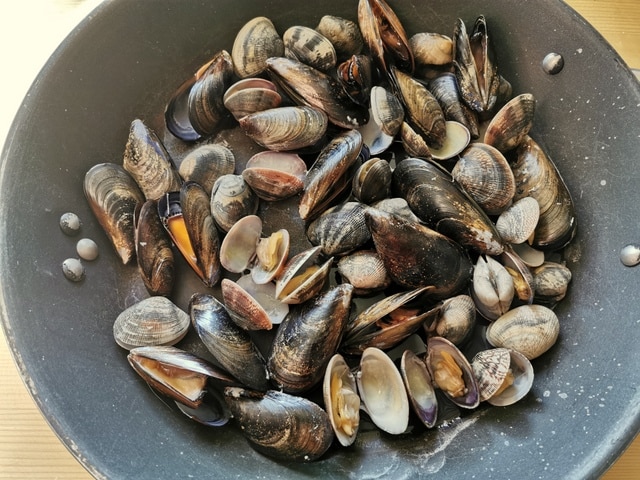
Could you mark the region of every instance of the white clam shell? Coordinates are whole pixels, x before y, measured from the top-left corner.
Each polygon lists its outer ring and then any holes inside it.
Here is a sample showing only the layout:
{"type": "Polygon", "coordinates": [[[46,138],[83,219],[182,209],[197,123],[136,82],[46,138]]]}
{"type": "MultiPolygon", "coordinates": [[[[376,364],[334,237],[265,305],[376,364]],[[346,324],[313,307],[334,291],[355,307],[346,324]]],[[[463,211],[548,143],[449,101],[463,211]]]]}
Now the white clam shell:
{"type": "Polygon", "coordinates": [[[358,395],[355,377],[341,355],[336,353],[330,360],[326,369],[323,384],[323,393],[324,403],[337,439],[344,446],[349,446],[355,441],[360,421],[360,399],[358,395]]]}
{"type": "Polygon", "coordinates": [[[509,310],[515,294],[513,278],[502,264],[488,256],[486,257],[480,256],[474,268],[473,277],[473,281],[472,296],[479,312],[485,317],[490,320],[495,320],[509,310]]]}

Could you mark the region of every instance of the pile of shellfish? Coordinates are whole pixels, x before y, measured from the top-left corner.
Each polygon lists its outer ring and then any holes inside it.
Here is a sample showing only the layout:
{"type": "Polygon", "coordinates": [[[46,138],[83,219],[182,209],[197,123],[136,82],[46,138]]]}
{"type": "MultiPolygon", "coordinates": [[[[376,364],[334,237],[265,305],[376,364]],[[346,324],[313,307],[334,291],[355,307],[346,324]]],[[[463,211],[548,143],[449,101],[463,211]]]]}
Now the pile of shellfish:
{"type": "Polygon", "coordinates": [[[132,121],[122,163],[101,163],[87,171],[83,185],[87,200],[122,262],[138,269],[149,296],[120,313],[113,324],[115,341],[127,351],[132,368],[157,391],[175,401],[180,410],[198,422],[220,427],[233,419],[254,449],[273,458],[300,461],[317,460],[334,444],[349,446],[354,442],[364,419],[386,433],[401,435],[412,428],[433,428],[446,420],[446,411],[476,408],[483,402],[504,407],[525,397],[533,384],[533,360],[548,351],[559,337],[559,321],[553,307],[565,296],[572,274],[560,259],[577,226],[571,195],[550,157],[531,136],[536,101],[530,93],[516,94],[499,72],[486,19],[479,15],[469,32],[462,18],[455,23],[451,37],[423,31],[409,37],[391,6],[383,0],[360,0],[353,20],[326,15],[315,28],[293,25],[280,34],[268,17],[251,18],[238,33],[229,52],[223,49],[184,82],[166,102],[164,141],[139,118],[132,121]],[[172,299],[179,262],[186,262],[202,284],[183,311],[172,299]],[[186,333],[193,330],[211,356],[206,358],[179,347],[186,333]],[[238,132],[251,146],[247,151],[229,140],[238,132]]]}

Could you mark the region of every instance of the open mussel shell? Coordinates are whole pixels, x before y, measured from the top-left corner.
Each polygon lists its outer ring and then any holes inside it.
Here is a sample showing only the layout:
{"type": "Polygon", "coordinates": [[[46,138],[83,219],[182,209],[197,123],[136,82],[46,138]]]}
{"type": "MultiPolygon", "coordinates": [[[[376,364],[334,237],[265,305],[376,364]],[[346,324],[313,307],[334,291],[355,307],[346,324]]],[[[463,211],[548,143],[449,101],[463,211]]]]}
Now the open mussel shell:
{"type": "Polygon", "coordinates": [[[359,202],[345,202],[330,208],[323,213],[309,224],[306,231],[308,238],[312,245],[320,245],[324,254],[328,256],[334,256],[349,253],[362,246],[371,239],[371,234],[365,222],[365,211],[367,207],[359,202]]]}
{"type": "Polygon", "coordinates": [[[232,385],[238,382],[222,369],[193,354],[172,346],[147,346],[130,349],[127,359],[132,368],[152,387],[176,401],[190,408],[194,409],[201,405],[203,398],[207,392],[207,380],[216,379],[227,385],[232,385]]]}
{"type": "Polygon", "coordinates": [[[337,265],[337,271],[342,280],[354,286],[354,294],[359,295],[367,295],[384,290],[391,284],[391,278],[386,270],[383,262],[378,253],[374,250],[358,250],[348,255],[341,257],[337,265]]]}
{"type": "Polygon", "coordinates": [[[390,434],[401,434],[407,430],[409,418],[409,401],[402,377],[398,369],[388,355],[378,348],[370,347],[363,352],[356,377],[359,392],[362,403],[362,409],[366,412],[377,427],[390,434]]]}
{"type": "Polygon", "coordinates": [[[334,439],[333,429],[327,413],[315,403],[305,398],[273,390],[263,393],[235,387],[227,387],[224,392],[227,403],[235,420],[239,425],[241,431],[252,447],[259,452],[272,458],[296,462],[308,462],[316,460],[328,450],[334,439]]]}
{"type": "Polygon", "coordinates": [[[238,32],[235,37],[231,53],[234,69],[237,76],[241,78],[253,77],[258,75],[264,71],[267,67],[266,62],[268,58],[276,56],[282,56],[284,53],[284,44],[281,38],[271,20],[265,17],[255,17],[246,23],[238,32]]]}
{"type": "Polygon", "coordinates": [[[127,264],[135,258],[135,227],[134,217],[136,206],[145,202],[144,196],[134,180],[121,166],[113,163],[101,163],[90,168],[85,175],[83,185],[84,193],[92,211],[123,263],[127,264]]]}
{"type": "Polygon", "coordinates": [[[356,438],[360,421],[360,398],[357,391],[357,384],[354,376],[341,354],[336,353],[331,358],[326,368],[323,383],[323,396],[325,409],[329,417],[336,437],[342,446],[347,446],[353,444],[356,438]]]}
{"type": "Polygon", "coordinates": [[[179,190],[181,181],[178,174],[168,153],[155,133],[150,129],[139,119],[134,119],[131,124],[128,138],[123,157],[123,166],[132,176],[147,199],[157,200],[167,192],[179,190]]]}
{"type": "Polygon", "coordinates": [[[113,325],[113,333],[116,343],[127,350],[137,347],[148,346],[174,345],[186,335],[190,325],[189,316],[166,297],[160,296],[152,296],[137,302],[121,312],[116,318],[113,325]]]}
{"type": "Polygon", "coordinates": [[[540,305],[533,304],[519,306],[509,311],[488,326],[486,332],[486,339],[492,346],[508,348],[519,351],[530,360],[537,358],[551,348],[555,343],[559,334],[559,321],[557,315],[550,308],[540,305]]]}
{"type": "Polygon", "coordinates": [[[357,55],[361,53],[364,44],[361,33],[358,26],[355,22],[344,18],[331,15],[323,15],[315,29],[329,40],[330,40],[336,52],[338,61],[345,60],[353,55],[357,55]]]}
{"type": "Polygon", "coordinates": [[[280,324],[289,312],[289,306],[277,300],[275,296],[275,285],[271,283],[258,284],[253,281],[250,275],[246,275],[239,278],[237,282],[224,278],[221,283],[223,301],[230,316],[240,327],[246,330],[270,330],[274,324],[280,324]]]}
{"type": "Polygon", "coordinates": [[[214,388],[208,388],[205,393],[202,402],[195,409],[177,401],[175,402],[177,407],[184,415],[198,423],[211,427],[218,427],[226,425],[231,418],[231,412],[227,405],[221,392],[214,388]]]}
{"type": "Polygon", "coordinates": [[[475,139],[479,137],[479,124],[476,112],[472,110],[463,102],[461,98],[457,80],[454,74],[450,72],[446,72],[437,76],[429,81],[428,87],[430,91],[438,101],[443,111],[446,121],[455,121],[465,126],[469,132],[471,137],[475,139]]]}
{"type": "Polygon", "coordinates": [[[157,202],[153,200],[148,200],[135,211],[135,242],[137,263],[145,286],[151,295],[169,296],[173,288],[175,277],[175,268],[173,251],[170,238],[158,214],[157,202]]]}
{"type": "Polygon", "coordinates": [[[233,173],[235,169],[235,157],[232,151],[228,148],[219,144],[203,144],[187,153],[179,165],[178,172],[184,181],[194,181],[201,185],[210,196],[215,182],[220,176],[233,173]]]}
{"type": "Polygon", "coordinates": [[[273,82],[262,78],[245,78],[235,83],[228,88],[223,97],[223,102],[226,109],[230,111],[236,120],[238,120],[246,115],[280,106],[282,102],[281,96],[273,82]]]}
{"type": "Polygon", "coordinates": [[[273,341],[268,360],[268,368],[272,382],[285,392],[296,393],[307,391],[320,382],[331,357],[336,353],[349,318],[353,287],[348,284],[341,284],[326,291],[305,303],[292,309],[280,326],[273,341]]]}
{"type": "Polygon", "coordinates": [[[373,80],[372,63],[370,57],[366,55],[353,55],[338,65],[336,71],[338,81],[350,99],[357,104],[363,107],[369,107],[370,95],[373,85],[373,80]]]}
{"type": "Polygon", "coordinates": [[[302,192],[307,169],[306,165],[299,155],[286,152],[276,152],[267,150],[254,155],[248,160],[245,168],[242,173],[243,177],[258,197],[266,201],[276,201],[288,198],[302,192]]]}
{"type": "Polygon", "coordinates": [[[337,62],[337,55],[334,47],[332,43],[318,31],[308,27],[296,25],[288,28],[283,34],[284,52],[286,57],[294,59],[311,66],[322,71],[328,71],[335,67],[337,62]]]}
{"type": "Polygon", "coordinates": [[[479,256],[474,268],[473,277],[473,282],[471,290],[473,299],[478,310],[481,315],[489,320],[495,320],[505,313],[510,309],[515,293],[514,282],[512,277],[505,267],[490,256],[479,256]]]}
{"type": "Polygon", "coordinates": [[[530,391],[534,378],[533,368],[529,360],[521,353],[512,349],[500,348],[479,351],[473,358],[471,364],[478,383],[481,401],[486,401],[495,406],[505,406],[510,405],[522,399],[530,391]]]}
{"type": "Polygon", "coordinates": [[[284,303],[291,304],[297,304],[305,302],[319,293],[324,287],[327,281],[333,262],[333,256],[321,263],[320,258],[322,251],[321,246],[316,246],[301,252],[290,259],[285,266],[280,276],[276,282],[276,295],[278,299],[284,303]]]}
{"type": "Polygon", "coordinates": [[[259,199],[241,175],[229,174],[220,177],[214,184],[210,200],[210,210],[216,225],[226,233],[243,217],[256,214],[259,206],[259,199]]]}
{"type": "Polygon", "coordinates": [[[211,295],[202,293],[197,293],[192,296],[189,303],[189,316],[202,342],[220,365],[243,384],[257,390],[265,391],[269,388],[268,375],[264,358],[251,338],[248,332],[240,328],[231,318],[224,305],[211,295]]]}
{"type": "Polygon", "coordinates": [[[401,358],[400,370],[408,395],[413,410],[421,421],[428,429],[435,425],[437,419],[438,405],[435,390],[433,386],[431,377],[425,362],[410,350],[405,350],[401,358]]]}
{"type": "Polygon", "coordinates": [[[441,337],[430,337],[427,341],[427,356],[426,363],[434,383],[453,403],[462,408],[471,409],[477,407],[480,401],[478,386],[471,365],[459,349],[451,342],[441,337]]]}

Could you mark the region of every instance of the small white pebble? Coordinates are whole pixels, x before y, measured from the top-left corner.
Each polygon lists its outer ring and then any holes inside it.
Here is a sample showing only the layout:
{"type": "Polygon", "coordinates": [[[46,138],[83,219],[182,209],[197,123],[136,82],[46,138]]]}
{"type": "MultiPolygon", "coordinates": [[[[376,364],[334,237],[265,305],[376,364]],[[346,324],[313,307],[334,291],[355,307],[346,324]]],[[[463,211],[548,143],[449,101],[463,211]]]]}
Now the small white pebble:
{"type": "Polygon", "coordinates": [[[98,256],[99,252],[97,244],[92,240],[88,238],[82,238],[77,242],[76,247],[77,252],[80,257],[85,260],[90,261],[95,260],[98,256]]]}
{"type": "Polygon", "coordinates": [[[75,213],[69,212],[65,212],[60,218],[59,224],[61,229],[66,235],[71,236],[76,235],[79,231],[82,223],[79,217],[75,213]]]}
{"type": "Polygon", "coordinates": [[[629,244],[622,248],[620,255],[620,259],[623,264],[630,267],[640,264],[640,245],[634,244],[629,244]]]}
{"type": "Polygon", "coordinates": [[[62,267],[63,272],[66,278],[72,281],[77,282],[81,281],[85,277],[85,272],[84,267],[79,259],[73,258],[68,258],[63,262],[62,267]]]}

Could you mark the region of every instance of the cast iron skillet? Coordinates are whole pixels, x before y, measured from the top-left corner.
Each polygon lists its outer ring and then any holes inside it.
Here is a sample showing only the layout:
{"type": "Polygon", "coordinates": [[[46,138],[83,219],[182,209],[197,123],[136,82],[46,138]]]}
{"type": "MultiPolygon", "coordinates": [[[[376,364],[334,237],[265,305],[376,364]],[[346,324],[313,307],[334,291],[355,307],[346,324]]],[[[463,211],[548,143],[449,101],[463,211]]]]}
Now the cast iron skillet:
{"type": "MultiPolygon", "coordinates": [[[[123,351],[112,341],[112,319],[137,296],[131,270],[120,265],[90,212],[82,192],[83,175],[95,162],[120,162],[130,121],[138,116],[161,132],[163,106],[175,88],[220,48],[230,49],[235,32],[251,17],[267,14],[281,31],[293,24],[315,26],[323,13],[355,18],[356,1],[329,0],[318,2],[222,0],[211,2],[158,0],[153,2],[112,1],[99,6],[60,46],[33,85],[14,122],[2,155],[0,228],[2,324],[26,384],[55,432],[84,466],[97,478],[309,478],[359,478],[386,473],[394,478],[566,478],[599,477],[633,438],[640,426],[640,371],[637,358],[640,272],[622,266],[617,256],[622,246],[639,238],[637,219],[640,141],[638,130],[640,87],[627,67],[606,42],[572,10],[558,1],[533,2],[440,0],[392,3],[410,34],[423,30],[450,34],[457,15],[470,23],[481,13],[487,17],[503,75],[513,83],[515,93],[532,92],[538,100],[533,137],[543,145],[557,163],[574,197],[579,221],[578,235],[567,255],[574,276],[569,294],[557,310],[562,325],[559,344],[534,363],[537,378],[527,399],[511,407],[482,409],[448,428],[399,439],[368,433],[351,449],[335,449],[315,464],[293,465],[275,462],[251,450],[236,428],[206,429],[169,410],[128,367],[123,351]],[[74,254],[75,239],[63,236],[58,227],[59,216],[70,209],[83,218],[83,234],[98,241],[102,257],[88,266],[87,279],[77,285],[61,275],[61,261],[74,254]],[[550,77],[541,68],[542,57],[553,51],[563,54],[566,64],[561,73],[550,77]]],[[[186,294],[177,300],[185,307],[186,294]]]]}

